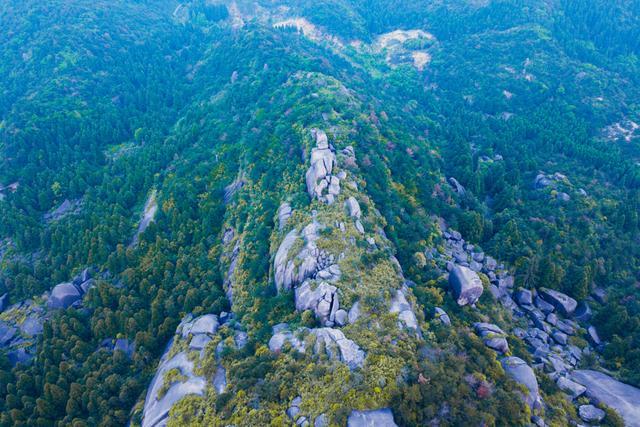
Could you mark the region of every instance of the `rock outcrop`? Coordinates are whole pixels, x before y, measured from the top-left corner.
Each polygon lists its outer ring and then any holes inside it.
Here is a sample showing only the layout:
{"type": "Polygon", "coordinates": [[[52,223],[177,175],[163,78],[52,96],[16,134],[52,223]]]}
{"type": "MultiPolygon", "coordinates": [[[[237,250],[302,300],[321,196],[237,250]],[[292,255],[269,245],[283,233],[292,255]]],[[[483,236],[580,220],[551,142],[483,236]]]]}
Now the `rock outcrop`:
{"type": "Polygon", "coordinates": [[[640,427],[640,389],[618,381],[608,375],[597,371],[589,370],[574,370],[570,376],[571,380],[586,387],[586,395],[597,403],[602,403],[614,409],[624,420],[627,426],[632,427],[640,427]]]}
{"type": "Polygon", "coordinates": [[[577,307],[578,304],[576,300],[558,291],[553,290],[545,288],[540,288],[539,291],[540,295],[548,302],[553,305],[566,316],[572,316],[577,307]]]}
{"type": "Polygon", "coordinates": [[[282,203],[278,210],[278,226],[280,230],[283,230],[292,214],[292,209],[289,203],[285,202],[286,203],[282,203]]]}
{"type": "Polygon", "coordinates": [[[496,325],[487,323],[475,323],[474,327],[476,331],[481,337],[485,345],[501,353],[506,353],[510,350],[506,340],[507,334],[496,325]]]}
{"type": "Polygon", "coordinates": [[[315,137],[316,147],[312,149],[311,157],[310,161],[311,165],[306,174],[306,183],[309,196],[313,199],[315,198],[328,204],[332,204],[337,196],[340,192],[340,179],[332,173],[336,164],[336,156],[333,150],[329,146],[327,137],[325,131],[314,129],[311,134],[315,137]]]}
{"type": "Polygon", "coordinates": [[[347,425],[349,427],[396,427],[397,425],[394,420],[392,411],[388,408],[364,411],[352,411],[348,418],[347,425]]]}
{"type": "Polygon", "coordinates": [[[482,294],[483,292],[483,285],[477,273],[466,267],[462,266],[456,266],[450,273],[449,280],[449,284],[453,293],[457,303],[461,306],[475,304],[482,294]]]}
{"type": "Polygon", "coordinates": [[[305,280],[300,286],[295,289],[295,305],[297,310],[301,311],[308,310],[312,310],[316,316],[320,321],[322,325],[333,326],[335,321],[335,315],[339,308],[339,302],[336,287],[323,281],[314,286],[310,280],[305,280]]]}
{"type": "Polygon", "coordinates": [[[405,295],[406,291],[406,288],[402,288],[392,293],[392,298],[391,302],[390,313],[398,314],[398,316],[400,327],[404,327],[415,330],[418,330],[418,322],[412,307],[407,300],[405,295]]]}
{"type": "Polygon", "coordinates": [[[521,359],[517,357],[506,357],[501,360],[501,363],[507,375],[517,382],[525,386],[529,392],[524,398],[525,401],[529,407],[533,409],[540,406],[540,399],[538,383],[533,369],[521,359]]]}

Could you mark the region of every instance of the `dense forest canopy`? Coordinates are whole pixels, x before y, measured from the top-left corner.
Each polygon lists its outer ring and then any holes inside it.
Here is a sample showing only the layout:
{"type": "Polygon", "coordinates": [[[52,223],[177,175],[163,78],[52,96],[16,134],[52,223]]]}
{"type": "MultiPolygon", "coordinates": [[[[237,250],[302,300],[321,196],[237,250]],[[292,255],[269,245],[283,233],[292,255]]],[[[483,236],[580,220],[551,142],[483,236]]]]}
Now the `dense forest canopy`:
{"type": "Polygon", "coordinates": [[[632,399],[640,397],[640,165],[640,0],[497,0],[264,0],[220,1],[198,0],[5,0],[0,3],[0,393],[0,425],[290,425],[355,425],[358,416],[390,417],[398,425],[574,425],[582,422],[624,426],[635,415],[575,388],[588,372],[604,373],[632,399]],[[166,401],[183,384],[202,380],[202,389],[172,403],[157,422],[150,421],[154,403],[166,401]],[[468,271],[483,295],[464,305],[454,289],[456,271],[468,271]],[[532,373],[535,391],[513,377],[510,363],[517,358],[532,373]],[[195,323],[215,314],[215,327],[196,333],[195,323]],[[569,310],[555,299],[559,294],[577,306],[569,310]],[[186,364],[167,367],[183,356],[186,364]]]}

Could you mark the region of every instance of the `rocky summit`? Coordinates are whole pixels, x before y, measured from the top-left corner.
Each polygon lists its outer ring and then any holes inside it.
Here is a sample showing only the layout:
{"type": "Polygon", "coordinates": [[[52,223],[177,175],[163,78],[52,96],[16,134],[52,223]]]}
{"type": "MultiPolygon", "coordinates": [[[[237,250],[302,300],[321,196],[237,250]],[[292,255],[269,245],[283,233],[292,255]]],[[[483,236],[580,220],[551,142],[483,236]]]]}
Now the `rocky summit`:
{"type": "Polygon", "coordinates": [[[0,426],[252,427],[561,426],[640,426],[639,284],[640,246],[640,1],[452,0],[64,0],[5,0],[0,10],[0,396],[0,426]]]}

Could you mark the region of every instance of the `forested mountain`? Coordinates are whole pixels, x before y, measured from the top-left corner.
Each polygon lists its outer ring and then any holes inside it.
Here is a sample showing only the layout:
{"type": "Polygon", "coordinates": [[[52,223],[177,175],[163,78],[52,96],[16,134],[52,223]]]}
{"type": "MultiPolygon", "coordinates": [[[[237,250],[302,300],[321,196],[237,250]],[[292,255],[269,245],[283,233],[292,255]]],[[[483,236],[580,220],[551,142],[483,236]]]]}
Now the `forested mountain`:
{"type": "Polygon", "coordinates": [[[1,426],[305,425],[309,426],[640,425],[640,146],[640,0],[589,1],[551,0],[221,0],[3,0],[0,4],[0,414],[1,426]]]}

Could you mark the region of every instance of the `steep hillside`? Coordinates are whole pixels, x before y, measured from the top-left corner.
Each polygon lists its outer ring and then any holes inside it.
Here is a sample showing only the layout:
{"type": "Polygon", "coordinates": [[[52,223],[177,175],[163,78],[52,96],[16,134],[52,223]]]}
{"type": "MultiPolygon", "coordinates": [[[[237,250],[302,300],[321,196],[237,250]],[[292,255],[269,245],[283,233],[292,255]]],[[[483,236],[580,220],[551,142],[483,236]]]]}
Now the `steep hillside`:
{"type": "Polygon", "coordinates": [[[637,1],[599,2],[587,9],[563,0],[423,1],[124,1],[51,1],[8,1],[0,7],[0,20],[8,27],[0,37],[0,309],[0,425],[350,425],[636,425],[640,403],[640,308],[637,281],[640,183],[637,1]]]}

